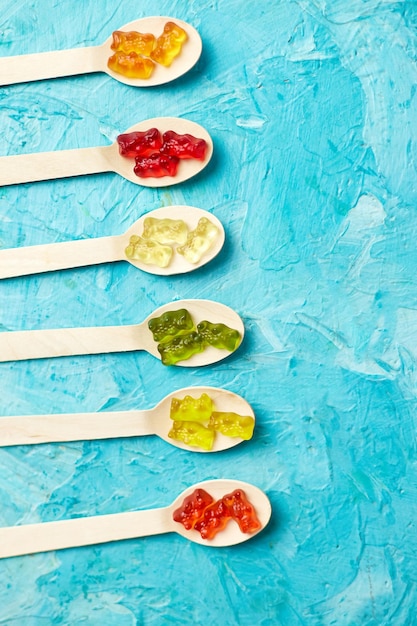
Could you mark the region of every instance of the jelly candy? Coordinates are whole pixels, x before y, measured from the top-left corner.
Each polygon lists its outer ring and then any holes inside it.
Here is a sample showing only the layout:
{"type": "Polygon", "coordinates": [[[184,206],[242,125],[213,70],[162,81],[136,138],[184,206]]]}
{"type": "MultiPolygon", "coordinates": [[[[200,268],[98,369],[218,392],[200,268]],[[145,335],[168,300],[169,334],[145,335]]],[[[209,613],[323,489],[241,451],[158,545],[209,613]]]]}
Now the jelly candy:
{"type": "Polygon", "coordinates": [[[125,53],[121,51],[117,51],[109,58],[107,64],[110,70],[130,78],[135,78],[146,79],[150,77],[154,69],[155,65],[150,59],[142,57],[135,52],[125,53]]]}
{"type": "Polygon", "coordinates": [[[205,343],[219,349],[225,349],[230,351],[234,351],[240,343],[240,335],[238,331],[230,328],[222,323],[212,323],[208,321],[202,321],[197,326],[197,330],[203,339],[205,343]]]}
{"type": "Polygon", "coordinates": [[[185,242],[187,238],[188,230],[186,223],[182,220],[175,220],[167,218],[159,219],[151,217],[147,217],[144,221],[144,226],[142,234],[143,237],[155,240],[162,244],[180,243],[180,244],[185,242]]]}
{"type": "Polygon", "coordinates": [[[196,489],[192,494],[184,499],[182,506],[175,510],[173,514],[173,520],[182,523],[187,530],[196,529],[203,539],[213,539],[217,533],[225,528],[230,518],[238,523],[241,533],[253,533],[259,530],[262,526],[251,503],[242,489],[237,489],[215,501],[210,494],[201,489],[196,489]]]}
{"type": "Polygon", "coordinates": [[[233,437],[238,437],[245,440],[251,439],[254,427],[254,419],[250,416],[242,416],[232,412],[220,412],[214,411],[211,415],[209,425],[210,427],[226,436],[233,437]]]}
{"type": "Polygon", "coordinates": [[[203,539],[213,539],[218,532],[224,529],[231,517],[228,507],[222,499],[217,501],[216,501],[206,507],[203,512],[202,518],[194,524],[194,529],[198,531],[203,539]]]}
{"type": "Polygon", "coordinates": [[[167,22],[164,27],[163,33],[158,37],[154,48],[150,55],[153,60],[162,65],[169,67],[174,59],[180,54],[183,43],[187,40],[187,33],[179,26],[172,22],[167,22]]]}
{"type": "Polygon", "coordinates": [[[148,177],[156,177],[158,178],[166,176],[175,176],[176,174],[179,161],[178,157],[155,153],[148,156],[136,157],[135,160],[134,173],[138,176],[143,178],[148,177]]]}
{"type": "Polygon", "coordinates": [[[161,148],[161,153],[172,156],[176,156],[182,159],[193,159],[204,160],[207,146],[206,140],[202,139],[196,138],[190,134],[177,134],[175,131],[169,130],[163,134],[163,144],[161,148]]]}
{"type": "Polygon", "coordinates": [[[177,311],[167,311],[159,317],[149,320],[148,326],[152,333],[155,341],[159,342],[157,348],[161,356],[162,363],[166,365],[172,365],[179,361],[185,360],[196,354],[202,352],[209,345],[221,349],[232,351],[239,345],[240,335],[238,331],[230,328],[221,323],[216,324],[206,321],[201,322],[197,326],[196,332],[193,321],[187,309],[181,309],[177,311]]]}
{"type": "Polygon", "coordinates": [[[213,404],[212,399],[205,393],[204,393],[198,398],[194,398],[187,394],[183,399],[173,398],[171,402],[170,418],[173,420],[199,422],[205,422],[209,420],[212,414],[213,404]]]}
{"type": "Polygon", "coordinates": [[[229,494],[223,496],[222,500],[227,507],[232,518],[238,523],[240,530],[244,533],[253,533],[261,528],[261,524],[256,515],[254,508],[248,500],[243,490],[238,489],[229,494]]]}
{"type": "Polygon", "coordinates": [[[173,365],[180,361],[187,360],[195,354],[202,352],[205,347],[202,337],[196,331],[192,331],[186,334],[175,337],[171,340],[158,344],[157,348],[161,356],[161,360],[164,365],[173,365]]]}
{"type": "Polygon", "coordinates": [[[147,156],[159,150],[162,145],[162,138],[158,128],[152,128],[145,131],[137,131],[121,134],[116,138],[119,146],[119,153],[123,156],[133,158],[137,156],[147,156]]]}
{"type": "Polygon", "coordinates": [[[185,309],[178,309],[180,310],[166,311],[160,316],[149,320],[148,326],[153,335],[155,341],[160,342],[171,337],[194,329],[194,324],[189,312],[185,309]]]}
{"type": "Polygon", "coordinates": [[[152,264],[163,268],[168,266],[171,260],[173,252],[171,246],[165,246],[155,241],[146,239],[137,235],[133,235],[130,237],[129,244],[125,250],[126,257],[131,260],[140,261],[146,264],[152,264]]]}
{"type": "Polygon", "coordinates": [[[187,530],[192,529],[195,523],[202,515],[204,509],[214,501],[214,498],[204,490],[200,488],[198,488],[191,494],[185,498],[181,506],[173,512],[173,519],[177,522],[182,523],[187,530]]]}
{"type": "Polygon", "coordinates": [[[112,33],[113,39],[111,46],[111,49],[115,51],[121,51],[125,53],[135,52],[144,56],[149,57],[155,45],[156,39],[154,35],[149,33],[143,34],[136,31],[132,31],[126,32],[117,30],[112,33]]]}
{"type": "Polygon", "coordinates": [[[176,251],[184,257],[189,262],[193,264],[198,263],[202,257],[212,246],[218,236],[219,230],[211,221],[204,217],[199,220],[196,228],[188,233],[187,239],[184,245],[177,247],[176,251]]]}
{"type": "Polygon", "coordinates": [[[199,447],[206,450],[212,450],[215,435],[214,431],[197,422],[189,421],[174,421],[171,429],[168,434],[168,437],[182,442],[188,445],[199,447]]]}

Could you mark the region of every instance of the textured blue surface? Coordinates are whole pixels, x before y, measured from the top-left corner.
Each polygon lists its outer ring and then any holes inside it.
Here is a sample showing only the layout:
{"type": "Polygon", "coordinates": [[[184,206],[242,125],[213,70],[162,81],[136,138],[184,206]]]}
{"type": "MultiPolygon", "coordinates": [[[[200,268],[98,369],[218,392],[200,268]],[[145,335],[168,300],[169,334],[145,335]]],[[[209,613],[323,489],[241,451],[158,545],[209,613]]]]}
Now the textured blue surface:
{"type": "Polygon", "coordinates": [[[0,244],[3,248],[122,233],[140,214],[166,204],[191,204],[213,212],[224,224],[228,242],[218,258],[200,271],[181,277],[157,278],[120,263],[4,281],[0,285],[0,330],[8,330],[137,323],[158,306],[175,299],[199,297],[218,300],[236,309],[244,319],[247,335],[239,352],[216,366],[198,369],[166,368],[144,352],[0,364],[1,415],[150,408],[167,392],[189,385],[223,386],[244,396],[254,407],[258,422],[253,440],[222,454],[202,455],[177,450],[155,437],[0,449],[0,522],[1,526],[164,506],[192,482],[224,476],[252,482],[266,491],[274,508],[269,528],[248,543],[229,549],[208,549],[169,535],[0,561],[0,624],[24,626],[84,624],[114,626],[185,624],[369,626],[416,624],[416,527],[417,265],[416,104],[417,8],[414,0],[259,0],[129,1],[89,0],[76,4],[68,0],[1,0],[0,56],[100,44],[121,25],[146,15],[168,15],[189,21],[204,39],[202,59],[188,75],[165,87],[135,90],[98,74],[0,88],[1,155],[108,144],[138,120],[164,115],[186,117],[208,128],[216,148],[211,165],[196,179],[164,190],[136,187],[113,173],[0,188],[0,244]]]}

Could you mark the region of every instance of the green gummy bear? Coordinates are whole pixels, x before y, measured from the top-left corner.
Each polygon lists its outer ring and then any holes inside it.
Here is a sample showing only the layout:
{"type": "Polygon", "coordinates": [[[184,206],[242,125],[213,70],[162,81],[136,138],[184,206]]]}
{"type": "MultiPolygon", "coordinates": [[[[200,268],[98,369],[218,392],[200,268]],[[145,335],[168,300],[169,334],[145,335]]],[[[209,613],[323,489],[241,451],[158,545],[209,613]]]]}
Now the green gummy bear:
{"type": "Polygon", "coordinates": [[[233,437],[240,437],[241,439],[248,440],[252,438],[255,423],[254,418],[250,416],[244,416],[231,412],[213,412],[210,419],[209,424],[210,427],[226,436],[233,437]]]}
{"type": "Polygon", "coordinates": [[[192,331],[188,333],[174,337],[170,340],[158,344],[157,348],[161,356],[161,360],[164,365],[173,365],[178,362],[189,359],[195,354],[202,352],[204,350],[205,346],[203,339],[197,332],[192,331]]]}
{"type": "Polygon", "coordinates": [[[183,399],[173,398],[171,402],[170,419],[180,421],[205,422],[209,421],[213,407],[213,403],[210,397],[205,392],[198,398],[194,398],[187,394],[183,399]]]}
{"type": "Polygon", "coordinates": [[[174,421],[171,429],[168,434],[168,437],[184,443],[187,445],[199,447],[205,450],[212,450],[215,435],[214,431],[196,422],[178,421],[174,421]]]}
{"type": "Polygon", "coordinates": [[[197,326],[197,330],[203,339],[205,343],[219,349],[225,349],[232,352],[238,347],[241,338],[240,334],[237,330],[229,328],[229,327],[222,323],[212,323],[208,321],[202,321],[197,326]]]}
{"type": "Polygon", "coordinates": [[[194,329],[194,324],[189,312],[185,309],[181,309],[174,311],[167,311],[160,316],[149,320],[148,323],[148,327],[152,333],[155,341],[160,342],[167,340],[176,335],[187,332],[194,329]]]}

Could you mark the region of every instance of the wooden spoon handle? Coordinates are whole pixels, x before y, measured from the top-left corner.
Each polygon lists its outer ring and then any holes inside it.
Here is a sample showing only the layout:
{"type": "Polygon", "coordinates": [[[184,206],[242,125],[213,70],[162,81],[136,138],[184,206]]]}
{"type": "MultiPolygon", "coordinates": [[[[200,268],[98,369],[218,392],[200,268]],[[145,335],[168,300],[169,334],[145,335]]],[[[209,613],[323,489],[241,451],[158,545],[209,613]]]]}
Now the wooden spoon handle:
{"type": "Polygon", "coordinates": [[[151,340],[145,345],[147,338],[140,325],[52,329],[5,332],[0,332],[0,362],[53,357],[131,351],[152,348],[153,339],[151,333],[147,331],[151,340]]]}
{"type": "Polygon", "coordinates": [[[112,146],[105,146],[101,147],[84,148],[19,155],[0,156],[0,185],[8,185],[75,176],[86,174],[90,174],[113,171],[113,166],[111,160],[112,146]]]}
{"type": "Polygon", "coordinates": [[[10,527],[0,528],[0,558],[9,557],[74,547],[98,544],[108,542],[166,533],[172,531],[172,523],[170,517],[170,508],[153,509],[80,518],[10,527]]]}
{"type": "Polygon", "coordinates": [[[75,75],[100,71],[102,63],[100,55],[100,46],[88,47],[20,55],[0,58],[0,86],[8,85],[45,79],[75,75]]]}
{"type": "Polygon", "coordinates": [[[15,248],[0,250],[0,279],[27,275],[70,268],[79,267],[120,260],[123,258],[118,236],[87,239],[15,248]]]}
{"type": "Polygon", "coordinates": [[[70,414],[56,414],[0,417],[0,446],[26,445],[57,442],[82,441],[123,437],[132,437],[156,434],[149,417],[151,412],[147,411],[130,410],[126,411],[103,412],[70,414]]]}

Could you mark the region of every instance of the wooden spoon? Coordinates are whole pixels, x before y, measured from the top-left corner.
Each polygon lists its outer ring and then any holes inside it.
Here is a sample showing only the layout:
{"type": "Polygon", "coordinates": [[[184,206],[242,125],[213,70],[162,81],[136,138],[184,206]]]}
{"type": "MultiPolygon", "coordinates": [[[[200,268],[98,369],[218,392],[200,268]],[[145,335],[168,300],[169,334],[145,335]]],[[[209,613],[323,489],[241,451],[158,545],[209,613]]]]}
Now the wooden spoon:
{"type": "MultiPolygon", "coordinates": [[[[173,423],[170,417],[171,398],[183,399],[187,395],[197,399],[205,392],[212,400],[216,411],[237,413],[238,415],[255,417],[253,410],[249,403],[240,396],[230,391],[213,387],[188,387],[169,393],[153,409],[88,413],[0,417],[0,447],[58,442],[80,441],[152,435],[156,435],[168,443],[181,449],[197,452],[208,452],[202,448],[188,445],[169,437],[168,433],[173,423]]],[[[229,437],[217,432],[211,452],[219,452],[240,444],[244,440],[239,437],[229,437]]]]}
{"type": "Polygon", "coordinates": [[[264,529],[271,517],[271,504],[266,494],[254,485],[241,481],[229,479],[217,479],[197,483],[183,491],[172,504],[167,507],[88,517],[0,528],[0,558],[9,557],[74,547],[84,546],[174,532],[193,542],[210,547],[223,547],[236,545],[252,538],[264,529]],[[182,525],[172,519],[173,512],[182,505],[184,498],[193,493],[197,488],[202,488],[217,500],[237,489],[242,489],[252,505],[261,524],[261,529],[251,534],[243,533],[234,521],[230,520],[224,530],[220,531],[212,540],[204,540],[195,529],[187,530],[182,525]]]}
{"type": "Polygon", "coordinates": [[[199,208],[181,205],[158,208],[143,215],[122,235],[94,238],[0,250],[0,279],[20,276],[123,260],[148,273],[166,276],[190,272],[208,263],[219,253],[223,246],[225,238],[224,228],[220,221],[213,215],[199,208]],[[161,267],[130,259],[125,255],[125,250],[129,243],[130,236],[142,234],[144,220],[148,217],[163,219],[181,220],[186,223],[190,231],[196,227],[200,218],[205,217],[218,227],[218,236],[212,247],[197,263],[191,264],[180,254],[174,252],[172,259],[167,267],[161,267]]]}
{"type": "Polygon", "coordinates": [[[184,44],[178,57],[176,57],[170,67],[165,67],[157,63],[151,77],[147,79],[129,78],[114,72],[107,67],[107,61],[114,51],[110,48],[112,41],[112,35],[100,46],[88,47],[20,55],[0,58],[0,86],[32,81],[97,72],[104,72],[124,84],[137,87],[149,87],[167,83],[183,75],[195,65],[201,55],[202,45],[200,36],[194,28],[185,22],[176,18],[157,16],[135,20],[117,29],[127,32],[134,31],[153,34],[157,37],[162,33],[165,23],[171,20],[186,31],[188,38],[184,44]]]}
{"type": "Polygon", "coordinates": [[[186,119],[169,117],[146,119],[123,132],[145,131],[155,127],[162,133],[169,130],[173,130],[179,134],[190,134],[207,142],[207,148],[204,160],[188,159],[180,161],[176,175],[159,178],[140,178],[133,172],[134,159],[124,157],[119,154],[119,147],[117,141],[108,146],[103,146],[26,154],[4,156],[0,157],[0,186],[54,179],[75,176],[108,172],[115,172],[131,182],[146,187],[164,187],[180,183],[196,175],[203,170],[210,160],[213,152],[213,144],[210,136],[206,130],[196,123],[186,119]]]}
{"type": "MultiPolygon", "coordinates": [[[[174,311],[184,308],[189,311],[195,325],[204,320],[216,323],[222,323],[239,332],[242,341],[244,334],[244,328],[242,320],[234,310],[216,301],[191,299],[174,301],[159,307],[140,324],[121,326],[70,328],[0,332],[0,362],[77,355],[144,350],[159,359],[161,358],[151,332],[148,327],[148,320],[161,315],[167,311],[174,311]]],[[[177,365],[188,367],[202,366],[218,362],[231,354],[229,351],[208,346],[204,351],[194,355],[187,360],[179,361],[177,365]]]]}

